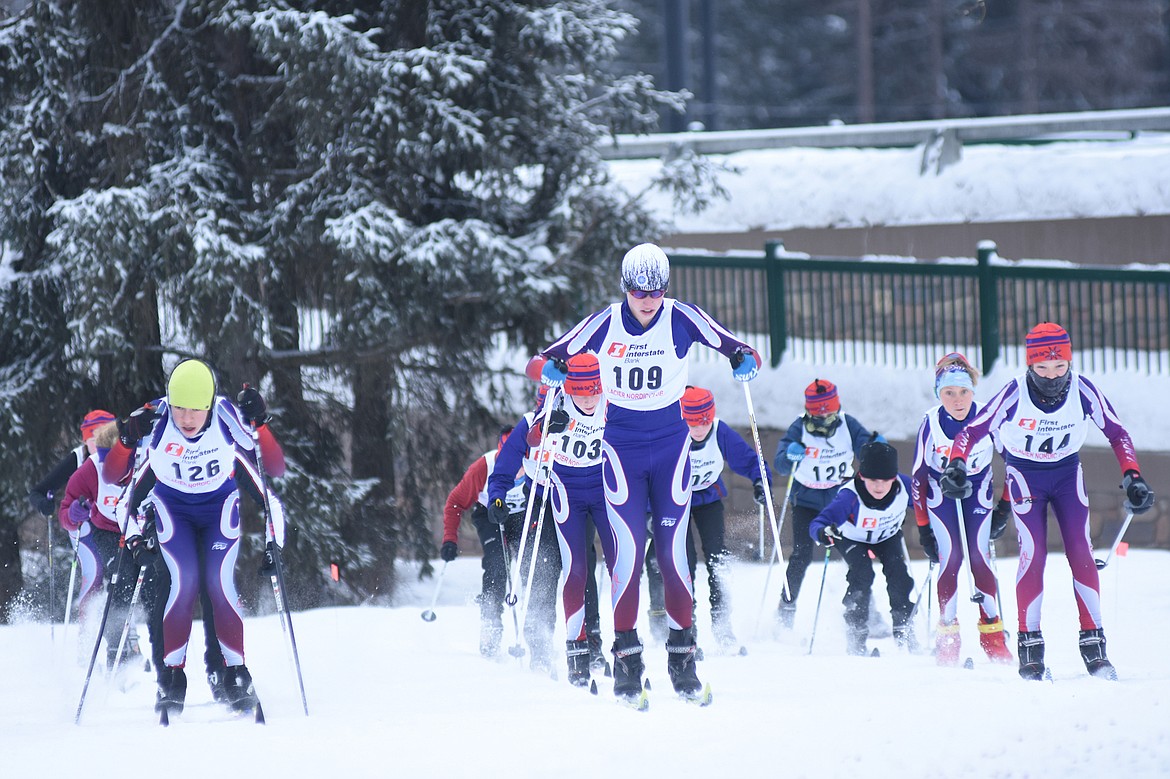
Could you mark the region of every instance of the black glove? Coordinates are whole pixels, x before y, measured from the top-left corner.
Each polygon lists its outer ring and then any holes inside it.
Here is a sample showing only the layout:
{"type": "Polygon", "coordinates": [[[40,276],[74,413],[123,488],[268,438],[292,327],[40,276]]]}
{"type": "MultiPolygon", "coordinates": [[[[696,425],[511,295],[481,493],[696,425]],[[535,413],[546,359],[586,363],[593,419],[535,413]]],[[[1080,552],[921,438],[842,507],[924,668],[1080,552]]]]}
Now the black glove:
{"type": "Polygon", "coordinates": [[[156,536],[145,537],[141,535],[134,535],[126,538],[125,544],[135,563],[140,567],[151,567],[158,558],[158,542],[156,536]]]}
{"type": "Polygon", "coordinates": [[[51,496],[45,493],[34,490],[30,490],[28,497],[29,502],[33,509],[45,516],[50,516],[53,514],[54,502],[51,496]]]}
{"type": "Polygon", "coordinates": [[[1008,519],[1012,513],[1011,502],[1005,498],[1001,498],[992,513],[990,531],[989,536],[991,540],[996,540],[1002,537],[1006,530],[1008,519]]]}
{"type": "Polygon", "coordinates": [[[918,525],[919,537],[919,541],[928,560],[933,563],[937,564],[939,560],[937,540],[932,528],[928,525],[918,525]]]}
{"type": "Polygon", "coordinates": [[[502,526],[506,523],[510,515],[510,511],[508,507],[501,499],[498,498],[490,502],[488,509],[488,515],[490,520],[495,523],[502,526]]]}
{"type": "Polygon", "coordinates": [[[554,435],[563,432],[567,427],[570,421],[570,417],[567,411],[562,408],[557,408],[550,412],[547,430],[548,435],[554,435]]]}
{"type": "Polygon", "coordinates": [[[267,541],[259,569],[259,573],[264,576],[271,576],[276,574],[276,551],[274,545],[274,541],[267,541]]]}
{"type": "Polygon", "coordinates": [[[753,497],[756,503],[761,506],[766,506],[768,501],[768,495],[762,479],[758,479],[753,482],[753,497]]]}
{"type": "Polygon", "coordinates": [[[456,557],[458,553],[458,547],[456,542],[450,541],[446,541],[442,543],[440,550],[440,557],[443,561],[448,562],[453,561],[456,557]]]}
{"type": "Polygon", "coordinates": [[[1129,470],[1124,476],[1122,487],[1126,492],[1125,509],[1136,515],[1144,513],[1154,505],[1155,494],[1149,488],[1147,484],[1137,471],[1129,470]]]}
{"type": "Polygon", "coordinates": [[[245,424],[254,425],[258,427],[265,424],[269,418],[266,412],[266,404],[264,399],[255,387],[246,384],[237,396],[237,404],[241,412],[245,424]]]}
{"type": "Polygon", "coordinates": [[[152,406],[145,406],[132,412],[127,418],[117,421],[117,426],[121,443],[131,449],[136,449],[141,439],[150,434],[158,414],[152,406]]]}
{"type": "Polygon", "coordinates": [[[828,546],[833,546],[835,542],[843,537],[840,532],[838,526],[830,524],[817,530],[817,538],[821,545],[828,546]]]}
{"type": "Polygon", "coordinates": [[[940,489],[944,497],[951,499],[963,499],[971,496],[973,488],[967,476],[967,466],[964,460],[956,459],[949,462],[939,480],[940,489]]]}

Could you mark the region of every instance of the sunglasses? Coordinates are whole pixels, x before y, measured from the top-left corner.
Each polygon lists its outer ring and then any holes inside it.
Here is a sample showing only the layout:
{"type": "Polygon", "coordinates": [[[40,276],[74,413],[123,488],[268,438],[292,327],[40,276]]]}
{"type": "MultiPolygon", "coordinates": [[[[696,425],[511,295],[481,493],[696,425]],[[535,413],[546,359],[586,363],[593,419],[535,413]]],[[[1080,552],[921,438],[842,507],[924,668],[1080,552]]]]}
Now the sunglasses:
{"type": "Polygon", "coordinates": [[[645,290],[636,289],[628,291],[635,299],[642,299],[649,297],[656,299],[663,297],[666,292],[666,289],[651,290],[649,291],[645,290]]]}

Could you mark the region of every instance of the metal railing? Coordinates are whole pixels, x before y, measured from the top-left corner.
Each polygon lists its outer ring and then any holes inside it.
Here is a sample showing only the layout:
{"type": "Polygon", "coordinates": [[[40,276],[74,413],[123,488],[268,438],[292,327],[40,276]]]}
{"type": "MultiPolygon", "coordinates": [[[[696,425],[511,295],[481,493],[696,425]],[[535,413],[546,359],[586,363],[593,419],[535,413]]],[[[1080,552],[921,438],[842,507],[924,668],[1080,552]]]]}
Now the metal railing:
{"type": "Polygon", "coordinates": [[[905,258],[828,258],[786,253],[781,242],[770,242],[762,255],[671,254],[673,296],[697,303],[734,331],[762,336],[761,355],[775,367],[784,358],[914,368],[932,367],[939,354],[960,350],[988,372],[1000,360],[1017,365],[1025,333],[1039,321],[1057,321],[1070,332],[1080,366],[1097,371],[1135,370],[1153,374],[1170,374],[1170,270],[1128,267],[1088,267],[1041,261],[1010,261],[999,258],[994,243],[982,242],[975,258],[928,262],[905,258]]]}

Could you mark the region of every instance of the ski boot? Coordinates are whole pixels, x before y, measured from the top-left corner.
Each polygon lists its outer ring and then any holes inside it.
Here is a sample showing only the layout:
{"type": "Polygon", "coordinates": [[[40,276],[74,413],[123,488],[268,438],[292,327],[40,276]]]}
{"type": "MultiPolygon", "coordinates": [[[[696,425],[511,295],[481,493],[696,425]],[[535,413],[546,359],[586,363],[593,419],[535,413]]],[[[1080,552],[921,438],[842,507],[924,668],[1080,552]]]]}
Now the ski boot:
{"type": "Polygon", "coordinates": [[[497,656],[499,652],[503,633],[502,621],[499,618],[494,620],[485,620],[481,622],[481,630],[479,646],[479,650],[481,655],[486,658],[492,658],[497,656]]]}
{"type": "Polygon", "coordinates": [[[617,631],[612,649],[614,657],[613,671],[614,677],[614,693],[617,697],[629,700],[635,699],[642,694],[642,676],[644,665],[642,656],[643,646],[638,637],[636,630],[617,631]]]}
{"type": "Polygon", "coordinates": [[[608,677],[612,675],[612,671],[610,666],[604,655],[602,639],[601,635],[599,631],[590,631],[586,639],[589,647],[590,665],[591,671],[599,672],[608,677]]]}
{"type": "Polygon", "coordinates": [[[157,683],[158,687],[156,696],[155,711],[161,712],[165,711],[168,715],[181,713],[184,709],[186,689],[186,678],[184,668],[165,666],[158,669],[157,674],[157,683]]]}
{"type": "Polygon", "coordinates": [[[713,620],[713,633],[722,654],[735,654],[739,648],[739,644],[731,627],[729,619],[725,617],[720,618],[713,620]]]}
{"type": "Polygon", "coordinates": [[[693,627],[679,630],[671,629],[666,644],[668,655],[668,673],[675,691],[682,697],[693,698],[700,694],[702,687],[696,672],[696,646],[693,627]]]}
{"type": "Polygon", "coordinates": [[[207,679],[214,701],[220,703],[226,703],[228,699],[225,687],[226,677],[226,667],[221,659],[218,663],[207,663],[207,679]]]}
{"type": "Polygon", "coordinates": [[[796,606],[794,601],[782,600],[777,611],[777,619],[782,628],[788,630],[792,630],[794,626],[796,606]]]}
{"type": "Polygon", "coordinates": [[[589,685],[590,679],[590,650],[587,640],[568,640],[566,644],[566,649],[568,668],[568,679],[571,684],[578,687],[585,687],[589,685]]]}
{"type": "Polygon", "coordinates": [[[866,641],[869,636],[869,632],[864,628],[859,629],[852,627],[846,629],[845,640],[845,654],[850,655],[854,655],[862,657],[868,655],[869,651],[866,647],[866,641]]]}
{"type": "Polygon", "coordinates": [[[1018,637],[1019,676],[1026,680],[1043,680],[1046,672],[1044,661],[1044,640],[1039,630],[1027,632],[1019,632],[1018,637]]]}
{"type": "Polygon", "coordinates": [[[1116,681],[1117,677],[1116,670],[1107,658],[1105,652],[1106,644],[1103,629],[1080,630],[1079,645],[1080,653],[1088,671],[1094,677],[1116,681]]]}
{"type": "Polygon", "coordinates": [[[893,627],[893,635],[896,644],[899,648],[903,648],[911,654],[917,654],[920,650],[920,645],[912,626],[908,625],[893,627]]]}
{"type": "Polygon", "coordinates": [[[992,620],[982,619],[978,626],[980,643],[987,657],[994,663],[1009,664],[1014,660],[1006,644],[1002,620],[998,617],[992,620]]]}
{"type": "Polygon", "coordinates": [[[935,651],[937,665],[951,667],[958,665],[961,647],[960,627],[957,621],[947,622],[940,621],[937,629],[935,651]]]}
{"type": "Polygon", "coordinates": [[[233,710],[241,713],[254,711],[258,703],[251,675],[246,666],[242,665],[227,667],[225,673],[225,691],[228,703],[233,710]]]}

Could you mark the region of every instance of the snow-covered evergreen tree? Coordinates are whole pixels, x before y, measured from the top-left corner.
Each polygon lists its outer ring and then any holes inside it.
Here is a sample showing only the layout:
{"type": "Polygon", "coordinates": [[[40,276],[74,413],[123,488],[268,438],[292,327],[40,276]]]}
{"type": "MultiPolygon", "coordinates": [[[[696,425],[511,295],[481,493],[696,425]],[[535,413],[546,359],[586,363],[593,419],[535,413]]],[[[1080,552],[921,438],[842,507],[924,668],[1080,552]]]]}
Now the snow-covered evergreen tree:
{"type": "Polygon", "coordinates": [[[484,354],[505,343],[535,349],[562,323],[613,294],[616,262],[625,246],[654,237],[659,227],[609,181],[595,148],[609,133],[652,130],[660,109],[681,104],[642,76],[613,77],[604,66],[634,22],[600,0],[306,3],[205,0],[68,4],[36,0],[0,30],[0,143],[7,186],[0,196],[0,227],[23,272],[42,271],[63,289],[59,310],[71,326],[48,351],[70,369],[68,408],[101,399],[120,413],[161,392],[165,367],[191,353],[215,364],[225,393],[257,381],[270,397],[292,469],[279,488],[301,533],[289,556],[297,605],[389,593],[395,557],[433,555],[432,529],[446,492],[500,421],[511,421],[503,385],[485,363],[484,354]],[[342,569],[342,587],[326,583],[330,562],[342,569]]]}

